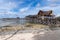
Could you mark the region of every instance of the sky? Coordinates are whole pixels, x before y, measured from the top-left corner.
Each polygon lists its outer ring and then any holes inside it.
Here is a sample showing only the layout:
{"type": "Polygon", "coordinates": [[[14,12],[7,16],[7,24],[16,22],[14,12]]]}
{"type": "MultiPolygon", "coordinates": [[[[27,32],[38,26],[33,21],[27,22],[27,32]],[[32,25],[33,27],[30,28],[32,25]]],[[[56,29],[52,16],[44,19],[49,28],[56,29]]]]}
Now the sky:
{"type": "Polygon", "coordinates": [[[13,18],[18,17],[23,18],[28,15],[35,15],[40,11],[38,10],[42,10],[47,11],[52,10],[54,15],[59,16],[60,16],[60,0],[0,0],[0,18],[10,18],[15,17],[13,18]]]}

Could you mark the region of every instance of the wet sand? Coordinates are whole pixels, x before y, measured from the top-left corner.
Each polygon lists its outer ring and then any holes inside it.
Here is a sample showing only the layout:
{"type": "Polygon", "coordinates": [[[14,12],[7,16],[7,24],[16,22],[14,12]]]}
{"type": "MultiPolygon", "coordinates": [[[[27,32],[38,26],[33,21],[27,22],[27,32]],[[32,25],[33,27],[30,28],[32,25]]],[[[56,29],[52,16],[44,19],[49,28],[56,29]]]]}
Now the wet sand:
{"type": "Polygon", "coordinates": [[[54,31],[48,32],[43,35],[38,34],[33,37],[34,39],[35,40],[60,40],[60,30],[56,30],[54,31]]]}

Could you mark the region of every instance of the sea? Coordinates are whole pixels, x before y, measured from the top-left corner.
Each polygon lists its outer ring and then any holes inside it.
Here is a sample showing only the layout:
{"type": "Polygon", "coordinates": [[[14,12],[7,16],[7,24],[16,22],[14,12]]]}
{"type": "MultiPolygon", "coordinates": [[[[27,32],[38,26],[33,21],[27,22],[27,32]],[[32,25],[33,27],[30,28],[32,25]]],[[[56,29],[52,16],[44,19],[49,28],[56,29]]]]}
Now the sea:
{"type": "Polygon", "coordinates": [[[11,20],[13,19],[9,20],[0,19],[0,27],[8,25],[18,25],[19,24],[23,25],[27,23],[27,20],[23,19],[11,20]]]}

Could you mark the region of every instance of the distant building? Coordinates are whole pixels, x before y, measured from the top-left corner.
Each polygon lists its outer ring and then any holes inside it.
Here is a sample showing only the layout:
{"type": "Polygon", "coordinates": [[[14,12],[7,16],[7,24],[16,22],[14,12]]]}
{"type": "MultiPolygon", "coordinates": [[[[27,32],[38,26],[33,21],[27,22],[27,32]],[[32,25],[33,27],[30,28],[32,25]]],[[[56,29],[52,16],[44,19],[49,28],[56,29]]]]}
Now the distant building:
{"type": "Polygon", "coordinates": [[[17,20],[21,18],[17,17],[15,18],[1,18],[4,20],[17,20]]]}
{"type": "Polygon", "coordinates": [[[46,24],[56,23],[55,16],[56,15],[54,15],[52,10],[46,11],[44,11],[40,10],[37,15],[30,15],[26,16],[26,20],[27,19],[31,22],[37,23],[46,24]]]}
{"type": "Polygon", "coordinates": [[[37,15],[30,15],[26,16],[26,19],[50,19],[54,18],[54,16],[52,12],[52,10],[46,11],[44,11],[40,10],[37,15]]]}

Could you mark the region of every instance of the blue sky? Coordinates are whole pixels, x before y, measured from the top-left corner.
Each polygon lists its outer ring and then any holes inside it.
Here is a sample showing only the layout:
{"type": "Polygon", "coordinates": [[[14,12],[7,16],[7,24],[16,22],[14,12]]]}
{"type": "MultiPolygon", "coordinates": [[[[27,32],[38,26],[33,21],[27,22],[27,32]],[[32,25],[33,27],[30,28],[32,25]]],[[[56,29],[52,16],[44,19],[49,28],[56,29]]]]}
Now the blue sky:
{"type": "Polygon", "coordinates": [[[13,17],[17,17],[18,16],[22,18],[28,15],[33,15],[37,14],[39,10],[53,10],[53,12],[56,16],[60,16],[60,0],[0,0],[0,18],[4,18],[9,17],[9,18],[13,17]]]}

